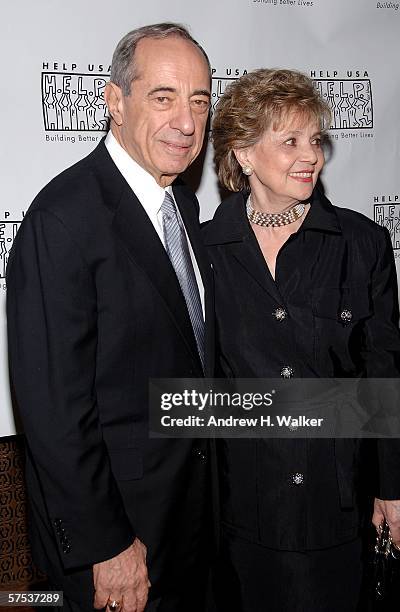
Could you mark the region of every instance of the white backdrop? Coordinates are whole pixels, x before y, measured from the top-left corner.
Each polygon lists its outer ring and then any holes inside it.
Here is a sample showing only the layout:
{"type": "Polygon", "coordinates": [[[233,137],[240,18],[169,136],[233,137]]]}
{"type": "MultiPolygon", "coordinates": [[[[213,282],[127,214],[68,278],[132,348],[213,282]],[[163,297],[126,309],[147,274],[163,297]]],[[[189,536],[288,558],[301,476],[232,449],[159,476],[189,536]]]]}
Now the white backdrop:
{"type": "MultiPolygon", "coordinates": [[[[322,177],[327,194],[335,204],[359,210],[391,230],[395,258],[400,258],[399,112],[400,86],[398,59],[400,55],[400,2],[378,2],[374,0],[194,0],[153,0],[149,2],[114,0],[112,5],[104,0],[35,0],[23,0],[3,5],[0,50],[3,61],[2,94],[2,121],[0,234],[0,317],[0,436],[13,435],[15,428],[9,398],[6,350],[5,287],[4,272],[9,250],[24,213],[35,195],[53,176],[88,153],[104,135],[105,113],[102,95],[114,46],[127,31],[141,25],[162,21],[178,21],[188,26],[194,36],[207,49],[213,69],[213,104],[217,103],[228,81],[257,67],[284,67],[302,70],[314,79],[334,110],[334,123],[330,132],[332,151],[322,177]]],[[[211,217],[219,199],[210,146],[204,158],[204,168],[198,188],[202,220],[211,217]]]]}

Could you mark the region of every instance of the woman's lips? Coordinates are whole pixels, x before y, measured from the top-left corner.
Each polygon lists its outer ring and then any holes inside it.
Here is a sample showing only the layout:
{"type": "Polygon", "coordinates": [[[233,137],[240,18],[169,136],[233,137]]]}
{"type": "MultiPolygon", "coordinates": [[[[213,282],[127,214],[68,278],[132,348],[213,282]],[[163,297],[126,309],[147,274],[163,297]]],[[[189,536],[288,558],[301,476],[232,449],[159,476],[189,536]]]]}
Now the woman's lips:
{"type": "Polygon", "coordinates": [[[304,171],[302,172],[293,172],[289,173],[289,176],[294,179],[300,182],[304,182],[309,183],[307,182],[312,182],[312,178],[313,172],[309,171],[304,171]]]}

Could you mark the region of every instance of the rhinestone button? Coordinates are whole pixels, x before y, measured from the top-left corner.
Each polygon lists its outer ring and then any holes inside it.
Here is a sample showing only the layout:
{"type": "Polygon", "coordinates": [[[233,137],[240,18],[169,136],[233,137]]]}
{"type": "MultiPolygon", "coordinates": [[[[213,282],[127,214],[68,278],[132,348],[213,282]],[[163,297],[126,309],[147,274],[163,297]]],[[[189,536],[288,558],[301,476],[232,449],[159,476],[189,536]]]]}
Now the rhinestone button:
{"type": "Polygon", "coordinates": [[[353,317],[352,311],[348,309],[345,309],[341,312],[340,317],[343,323],[350,323],[353,317]]]}
{"type": "Polygon", "coordinates": [[[284,308],[280,307],[278,307],[273,313],[273,315],[277,321],[282,321],[286,318],[287,314],[286,310],[284,308]]]}
{"type": "Polygon", "coordinates": [[[288,379],[293,377],[294,371],[292,367],[290,366],[285,366],[281,369],[280,374],[282,378],[288,379]]]}
{"type": "Polygon", "coordinates": [[[304,480],[304,475],[301,473],[296,473],[292,475],[292,483],[296,485],[300,485],[303,484],[304,480]]]}
{"type": "Polygon", "coordinates": [[[207,459],[206,455],[201,449],[197,448],[193,449],[194,456],[197,457],[201,462],[205,462],[207,459]]]}

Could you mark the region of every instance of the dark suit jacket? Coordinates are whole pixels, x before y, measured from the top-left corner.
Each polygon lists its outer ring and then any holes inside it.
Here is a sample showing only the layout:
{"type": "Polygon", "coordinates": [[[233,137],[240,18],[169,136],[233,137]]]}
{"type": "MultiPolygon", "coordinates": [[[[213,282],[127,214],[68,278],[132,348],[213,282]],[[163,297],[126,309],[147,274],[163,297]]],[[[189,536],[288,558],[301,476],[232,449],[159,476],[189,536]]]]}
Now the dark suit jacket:
{"type": "MultiPolygon", "coordinates": [[[[213,265],[215,280],[216,321],[219,349],[219,364],[226,377],[279,378],[283,367],[290,366],[294,377],[399,377],[400,351],[396,274],[389,233],[359,213],[335,207],[320,193],[315,190],[310,210],[299,231],[291,236],[278,254],[275,283],[269,271],[245,213],[245,194],[236,193],[223,202],[203,233],[213,265]],[[280,320],[275,316],[276,308],[284,308],[287,316],[280,320]],[[350,321],[344,321],[341,314],[350,310],[350,321]]],[[[222,506],[222,517],[225,525],[251,540],[276,548],[298,550],[328,547],[355,537],[359,527],[360,462],[372,488],[372,469],[376,467],[379,475],[376,489],[370,492],[387,499],[400,499],[400,444],[398,440],[374,441],[369,446],[353,440],[272,440],[227,440],[220,443],[222,506]],[[371,464],[365,463],[365,454],[371,459],[371,464]]]]}
{"type": "MultiPolygon", "coordinates": [[[[203,373],[186,305],[170,261],[147,215],[101,142],[90,155],[58,176],[45,187],[31,205],[14,242],[7,274],[9,346],[11,376],[24,426],[28,446],[26,475],[32,511],[32,541],[36,562],[61,586],[77,598],[91,571],[81,574],[75,570],[111,557],[127,548],[136,535],[147,545],[153,594],[182,582],[185,572],[193,572],[204,522],[207,462],[205,441],[148,438],[148,380],[153,377],[202,377],[203,373]]],[[[210,287],[210,268],[200,238],[197,199],[187,187],[176,180],[173,191],[197,259],[205,289],[206,301],[206,375],[212,375],[213,338],[210,287]]]]}

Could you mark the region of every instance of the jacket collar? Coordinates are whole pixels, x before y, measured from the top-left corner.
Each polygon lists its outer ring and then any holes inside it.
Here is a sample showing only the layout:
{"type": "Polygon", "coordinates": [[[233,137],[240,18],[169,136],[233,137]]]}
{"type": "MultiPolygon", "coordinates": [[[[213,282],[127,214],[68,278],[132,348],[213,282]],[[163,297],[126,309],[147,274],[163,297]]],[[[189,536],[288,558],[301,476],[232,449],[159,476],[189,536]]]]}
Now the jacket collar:
{"type": "MultiPolygon", "coordinates": [[[[216,212],[212,221],[205,225],[203,236],[206,246],[236,242],[241,242],[246,239],[251,231],[251,227],[247,219],[246,208],[247,193],[244,191],[233,194],[221,203],[216,212]]],[[[339,220],[334,207],[322,192],[321,188],[317,186],[314,190],[310,199],[311,207],[303,223],[299,229],[299,232],[310,230],[325,232],[341,233],[341,228],[339,220]]]]}
{"type": "Polygon", "coordinates": [[[316,230],[323,232],[336,233],[341,234],[342,232],[340,222],[337,214],[335,208],[324,194],[321,185],[317,184],[311,196],[310,201],[311,207],[303,223],[300,227],[299,231],[316,230]]]}

